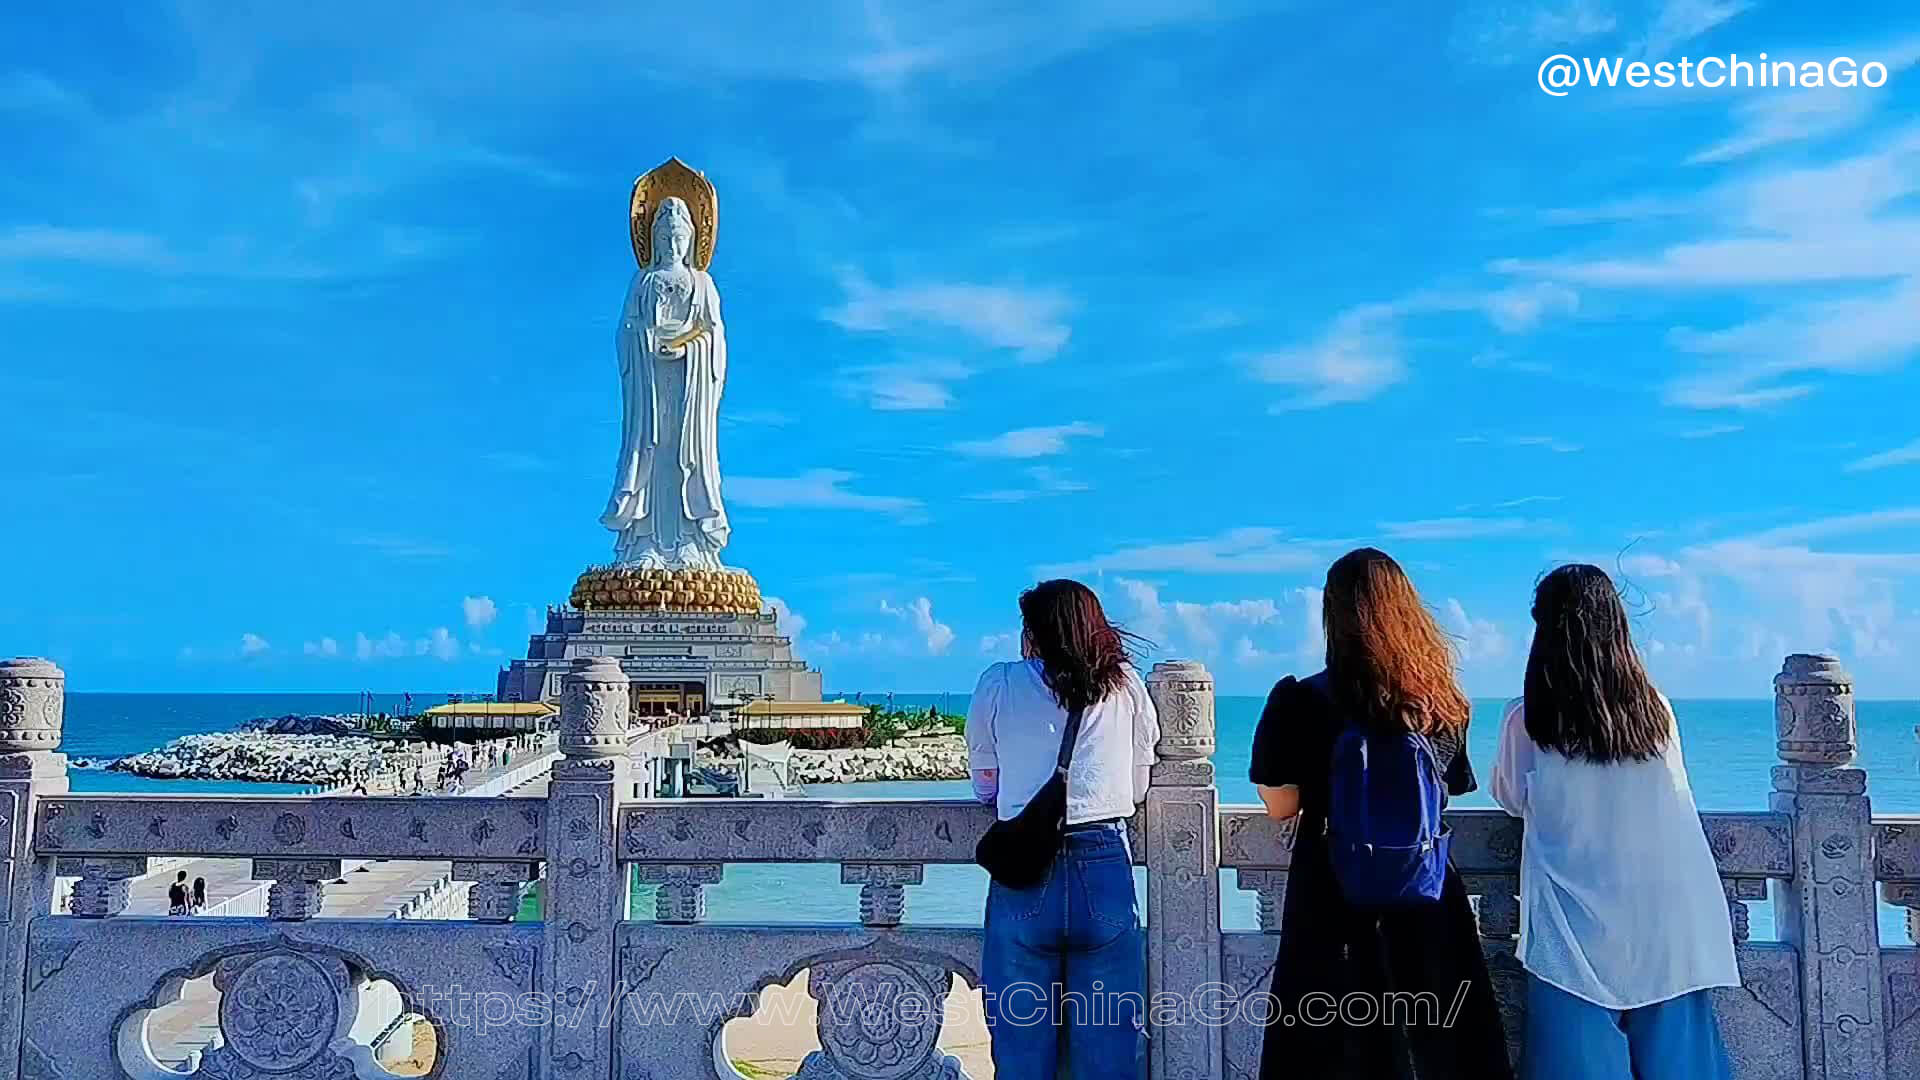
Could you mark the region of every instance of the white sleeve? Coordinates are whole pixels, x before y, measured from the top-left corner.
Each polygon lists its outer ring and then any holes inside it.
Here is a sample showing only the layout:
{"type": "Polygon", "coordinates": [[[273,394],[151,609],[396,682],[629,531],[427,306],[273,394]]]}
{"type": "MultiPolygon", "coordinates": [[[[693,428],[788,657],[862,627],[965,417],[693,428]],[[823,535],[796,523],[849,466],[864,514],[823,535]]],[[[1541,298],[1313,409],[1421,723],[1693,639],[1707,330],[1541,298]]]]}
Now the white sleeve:
{"type": "Polygon", "coordinates": [[[1127,671],[1129,696],[1133,702],[1133,803],[1138,804],[1144,801],[1150,781],[1151,766],[1156,762],[1156,748],[1160,735],[1160,727],[1156,711],[1151,698],[1136,672],[1129,667],[1127,671]]]}
{"type": "Polygon", "coordinates": [[[1524,699],[1515,699],[1506,706],[1491,784],[1492,798],[1511,816],[1524,818],[1527,810],[1527,785],[1536,749],[1525,728],[1524,717],[1524,699]]]}
{"type": "Polygon", "coordinates": [[[1003,666],[996,664],[988,667],[983,673],[970,700],[965,728],[969,768],[973,778],[975,797],[984,802],[992,801],[997,791],[997,776],[992,784],[988,784],[981,778],[981,773],[998,770],[994,724],[1005,682],[1003,666]]]}

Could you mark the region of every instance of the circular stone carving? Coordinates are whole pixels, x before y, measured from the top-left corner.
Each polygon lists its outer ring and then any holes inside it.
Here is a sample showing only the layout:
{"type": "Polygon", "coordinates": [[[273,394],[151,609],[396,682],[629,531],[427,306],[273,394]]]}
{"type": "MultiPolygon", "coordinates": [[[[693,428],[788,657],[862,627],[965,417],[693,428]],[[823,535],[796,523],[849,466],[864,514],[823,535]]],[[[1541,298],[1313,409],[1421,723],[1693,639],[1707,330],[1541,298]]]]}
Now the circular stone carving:
{"type": "Polygon", "coordinates": [[[844,1075],[859,1080],[899,1080],[915,1072],[933,1050],[940,1031],[941,1001],[926,982],[905,968],[889,962],[875,961],[855,966],[836,978],[819,1011],[819,1034],[822,1046],[844,1075]]]}
{"type": "Polygon", "coordinates": [[[575,659],[571,669],[565,677],[560,722],[560,749],[569,758],[604,758],[625,753],[630,709],[629,681],[616,659],[608,657],[584,657],[575,659]]]}
{"type": "Polygon", "coordinates": [[[59,746],[63,721],[65,675],[54,663],[38,658],[17,658],[0,661],[0,752],[53,750],[59,746]]]}
{"type": "Polygon", "coordinates": [[[339,1022],[339,1001],[332,981],[317,965],[296,953],[272,953],[248,965],[223,993],[219,1010],[220,1027],[228,1048],[250,1065],[269,1072],[291,1072],[325,1052],[339,1022]]]}

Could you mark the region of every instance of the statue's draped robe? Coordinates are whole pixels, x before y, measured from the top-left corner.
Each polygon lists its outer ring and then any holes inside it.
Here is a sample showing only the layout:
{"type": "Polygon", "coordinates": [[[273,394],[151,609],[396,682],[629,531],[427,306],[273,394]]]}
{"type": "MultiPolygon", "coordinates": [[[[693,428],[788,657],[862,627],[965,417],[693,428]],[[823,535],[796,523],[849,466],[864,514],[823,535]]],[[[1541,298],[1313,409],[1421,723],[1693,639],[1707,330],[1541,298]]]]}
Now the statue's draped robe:
{"type": "Polygon", "coordinates": [[[634,275],[616,337],[624,400],[623,438],[616,467],[614,489],[601,521],[620,534],[616,547],[619,562],[636,563],[656,553],[666,565],[683,565],[678,553],[690,543],[699,551],[696,565],[716,567],[731,530],[722,502],[717,447],[717,415],[726,373],[726,344],[717,291],[709,273],[688,267],[694,285],[684,318],[661,293],[662,270],[644,269],[634,275]],[[697,325],[708,331],[686,345],[684,359],[666,360],[658,356],[659,347],[697,325]]]}

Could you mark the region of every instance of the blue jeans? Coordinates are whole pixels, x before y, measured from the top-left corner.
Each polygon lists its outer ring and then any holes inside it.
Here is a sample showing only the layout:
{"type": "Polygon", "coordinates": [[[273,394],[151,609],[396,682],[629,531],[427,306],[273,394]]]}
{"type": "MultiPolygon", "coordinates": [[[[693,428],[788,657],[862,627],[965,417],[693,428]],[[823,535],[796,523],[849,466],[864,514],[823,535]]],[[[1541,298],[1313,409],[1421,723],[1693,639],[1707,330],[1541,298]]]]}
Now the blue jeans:
{"type": "Polygon", "coordinates": [[[1731,1066],[1722,1041],[1709,991],[1696,991],[1665,1001],[1625,1011],[1608,1009],[1574,996],[1529,974],[1521,1080],[1730,1080],[1731,1066]]]}
{"type": "Polygon", "coordinates": [[[1138,917],[1131,862],[1123,827],[1071,827],[1042,884],[1020,891],[992,883],[987,900],[982,978],[995,1074],[1013,1080],[1055,1080],[1065,1063],[1074,1077],[1086,1080],[1132,1080],[1145,1077],[1146,1047],[1145,941],[1138,917]]]}

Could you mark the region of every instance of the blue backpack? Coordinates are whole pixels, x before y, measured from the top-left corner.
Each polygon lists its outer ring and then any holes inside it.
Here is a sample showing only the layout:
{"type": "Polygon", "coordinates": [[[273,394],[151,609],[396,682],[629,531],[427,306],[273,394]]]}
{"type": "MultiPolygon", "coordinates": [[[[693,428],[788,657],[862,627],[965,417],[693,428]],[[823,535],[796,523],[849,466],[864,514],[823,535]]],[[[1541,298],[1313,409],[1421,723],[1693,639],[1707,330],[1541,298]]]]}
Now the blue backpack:
{"type": "MultiPolygon", "coordinates": [[[[1332,752],[1326,838],[1331,865],[1346,900],[1358,908],[1387,908],[1433,903],[1440,899],[1448,864],[1451,836],[1443,818],[1446,796],[1438,754],[1427,736],[1413,732],[1379,733],[1348,723],[1337,735],[1332,752]]],[[[1331,689],[1324,672],[1305,681],[1308,686],[1332,701],[1331,689]]]]}

